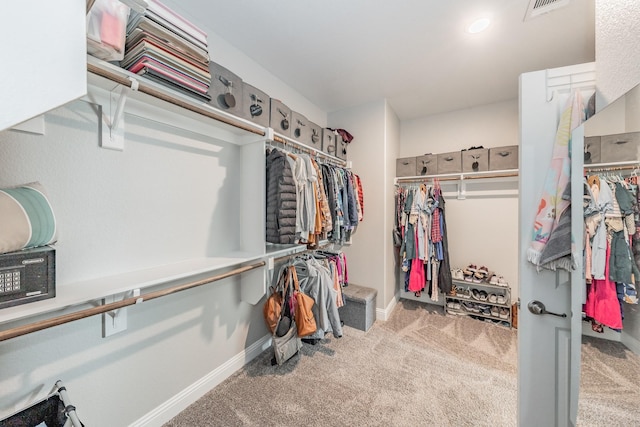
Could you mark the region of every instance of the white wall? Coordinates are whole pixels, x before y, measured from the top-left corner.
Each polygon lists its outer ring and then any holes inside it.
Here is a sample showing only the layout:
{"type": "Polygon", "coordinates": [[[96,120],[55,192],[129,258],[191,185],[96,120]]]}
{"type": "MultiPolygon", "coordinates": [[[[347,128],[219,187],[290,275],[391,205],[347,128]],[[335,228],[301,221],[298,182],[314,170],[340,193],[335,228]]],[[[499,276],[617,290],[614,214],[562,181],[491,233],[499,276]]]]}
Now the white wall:
{"type": "Polygon", "coordinates": [[[396,160],[398,157],[400,146],[400,129],[401,123],[392,108],[386,102],[385,121],[385,166],[384,170],[385,180],[385,203],[383,208],[385,212],[384,240],[385,242],[385,264],[384,269],[385,277],[384,296],[385,306],[388,310],[397,292],[396,285],[400,271],[396,266],[396,251],[393,246],[392,231],[394,226],[395,208],[393,200],[395,196],[395,187],[394,182],[396,160]]]}
{"type": "Polygon", "coordinates": [[[358,285],[375,288],[378,292],[377,307],[384,307],[389,298],[385,294],[385,284],[387,280],[385,269],[387,262],[386,218],[387,214],[386,206],[389,202],[386,192],[389,181],[385,171],[387,163],[385,158],[386,112],[386,101],[377,101],[356,108],[338,111],[330,114],[328,118],[331,127],[347,129],[355,137],[348,149],[348,159],[353,162],[353,169],[362,179],[364,190],[364,219],[358,227],[351,246],[343,247],[348,261],[350,282],[358,285]]]}
{"type": "MultiPolygon", "coordinates": [[[[468,199],[458,200],[454,195],[446,194],[446,215],[450,261],[452,268],[462,268],[472,263],[479,266],[483,265],[505,277],[512,287],[512,299],[517,299],[517,268],[518,203],[517,194],[507,197],[493,197],[490,192],[483,191],[488,195],[475,198],[472,190],[467,190],[468,199]]],[[[431,153],[440,153],[459,150],[473,146],[496,147],[518,144],[518,102],[514,100],[415,119],[401,123],[400,157],[408,157],[431,153]]],[[[510,183],[499,186],[496,190],[517,188],[517,183],[510,183]]]]}
{"type": "Polygon", "coordinates": [[[596,0],[596,69],[598,93],[596,104],[598,109],[603,108],[640,82],[640,53],[638,49],[640,42],[640,11],[637,0],[596,0]]]}

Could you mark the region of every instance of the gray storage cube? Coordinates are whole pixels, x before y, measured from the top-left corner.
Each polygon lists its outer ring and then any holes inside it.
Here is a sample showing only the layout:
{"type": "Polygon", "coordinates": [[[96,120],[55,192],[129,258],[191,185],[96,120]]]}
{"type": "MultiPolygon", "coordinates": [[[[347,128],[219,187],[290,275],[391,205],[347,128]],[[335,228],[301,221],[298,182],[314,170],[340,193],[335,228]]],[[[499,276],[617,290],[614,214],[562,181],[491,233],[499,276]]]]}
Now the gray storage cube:
{"type": "Polygon", "coordinates": [[[584,164],[601,163],[601,136],[593,136],[591,137],[584,137],[584,164]]]}
{"type": "Polygon", "coordinates": [[[344,325],[364,331],[368,331],[374,323],[376,319],[376,306],[377,290],[349,283],[349,285],[343,288],[343,292],[345,301],[345,305],[338,309],[340,318],[344,323],[344,325]]]}
{"type": "Polygon", "coordinates": [[[606,163],[613,162],[634,161],[639,159],[638,150],[640,146],[640,132],[631,132],[633,133],[628,133],[609,135],[605,135],[601,137],[601,162],[606,163]]]}
{"type": "Polygon", "coordinates": [[[210,62],[209,67],[211,78],[211,85],[209,89],[209,94],[211,98],[210,104],[219,109],[228,112],[237,116],[242,117],[243,93],[243,82],[241,78],[224,67],[214,62],[210,62]]]}
{"type": "Polygon", "coordinates": [[[243,95],[242,112],[240,116],[257,124],[265,127],[269,127],[270,113],[270,98],[266,93],[247,83],[243,83],[243,95]]]}
{"type": "Polygon", "coordinates": [[[291,137],[292,119],[291,115],[292,110],[279,100],[271,98],[270,121],[270,127],[276,132],[287,137],[291,137]]]}
{"type": "Polygon", "coordinates": [[[336,134],[331,130],[327,128],[323,128],[322,133],[322,151],[329,155],[336,156],[336,134]]]}
{"type": "Polygon", "coordinates": [[[452,152],[437,154],[437,168],[438,174],[443,174],[460,173],[462,170],[462,159],[460,150],[455,152],[452,152]]]}
{"type": "Polygon", "coordinates": [[[308,120],[301,114],[292,110],[291,117],[291,133],[292,131],[291,137],[298,141],[306,144],[310,137],[310,129],[308,124],[308,120]]]}
{"type": "Polygon", "coordinates": [[[322,128],[318,125],[310,121],[308,122],[309,130],[308,137],[308,141],[300,141],[318,150],[322,151],[322,145],[323,141],[322,136],[322,128]]]}
{"type": "Polygon", "coordinates": [[[424,175],[433,175],[437,174],[437,156],[433,154],[424,154],[426,155],[416,157],[416,169],[415,176],[424,175]]]}
{"type": "Polygon", "coordinates": [[[337,135],[336,136],[336,156],[342,160],[346,160],[347,156],[347,151],[348,145],[342,138],[339,134],[337,135]]]}
{"type": "Polygon", "coordinates": [[[462,160],[462,172],[474,172],[489,171],[489,149],[474,149],[472,150],[466,150],[461,152],[462,160]]]}
{"type": "Polygon", "coordinates": [[[518,145],[513,145],[511,146],[495,147],[489,149],[489,170],[495,171],[496,170],[503,170],[518,169],[518,145]]]}
{"type": "Polygon", "coordinates": [[[396,177],[415,176],[416,170],[416,157],[409,157],[407,158],[400,158],[396,159],[396,177]]]}

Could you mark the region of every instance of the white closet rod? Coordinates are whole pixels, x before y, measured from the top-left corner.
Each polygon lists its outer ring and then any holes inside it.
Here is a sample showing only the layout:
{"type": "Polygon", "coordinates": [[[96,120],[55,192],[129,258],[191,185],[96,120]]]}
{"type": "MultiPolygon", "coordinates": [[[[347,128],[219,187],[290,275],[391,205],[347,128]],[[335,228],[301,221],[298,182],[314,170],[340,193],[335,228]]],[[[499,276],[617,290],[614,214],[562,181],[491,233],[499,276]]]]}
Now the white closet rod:
{"type": "Polygon", "coordinates": [[[343,160],[314,148],[307,145],[286,137],[278,135],[274,135],[273,141],[284,145],[285,147],[289,145],[299,150],[315,156],[319,156],[324,158],[339,166],[343,167],[347,167],[347,161],[343,160]]]}
{"type": "Polygon", "coordinates": [[[584,165],[585,171],[592,172],[602,172],[622,170],[636,169],[640,167],[640,161],[628,161],[626,162],[622,162],[602,163],[590,165],[584,165]]]}
{"type": "Polygon", "coordinates": [[[440,181],[458,181],[472,179],[504,178],[518,176],[518,169],[509,169],[511,170],[489,171],[477,172],[431,175],[404,177],[396,177],[395,180],[396,184],[415,182],[420,182],[431,179],[436,179],[440,181]]]}

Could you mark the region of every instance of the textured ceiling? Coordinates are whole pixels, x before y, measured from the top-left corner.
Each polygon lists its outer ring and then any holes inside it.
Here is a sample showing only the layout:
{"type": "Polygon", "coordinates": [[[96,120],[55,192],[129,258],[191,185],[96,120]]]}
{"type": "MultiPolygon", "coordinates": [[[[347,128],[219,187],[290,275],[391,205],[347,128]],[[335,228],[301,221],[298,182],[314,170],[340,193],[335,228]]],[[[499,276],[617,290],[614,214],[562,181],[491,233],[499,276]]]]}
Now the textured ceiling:
{"type": "Polygon", "coordinates": [[[524,72],[594,61],[595,52],[594,0],[572,0],[567,6],[524,22],[529,0],[270,0],[182,0],[180,4],[202,23],[325,111],[330,112],[386,98],[401,120],[518,98],[518,75],[524,72]],[[490,16],[493,22],[487,31],[474,35],[464,32],[465,26],[479,16],[490,16]]]}

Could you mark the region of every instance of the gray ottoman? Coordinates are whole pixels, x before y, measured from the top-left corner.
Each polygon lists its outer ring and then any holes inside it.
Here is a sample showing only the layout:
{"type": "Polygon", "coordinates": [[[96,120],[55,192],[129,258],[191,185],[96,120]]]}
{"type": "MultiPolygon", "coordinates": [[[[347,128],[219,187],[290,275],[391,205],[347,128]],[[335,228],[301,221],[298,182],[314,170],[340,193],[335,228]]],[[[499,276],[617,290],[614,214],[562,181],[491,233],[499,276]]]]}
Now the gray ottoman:
{"type": "Polygon", "coordinates": [[[376,302],[377,290],[370,288],[357,285],[351,283],[343,288],[343,292],[345,301],[345,305],[339,308],[339,314],[341,319],[346,325],[366,332],[374,323],[376,316],[376,302]]]}

